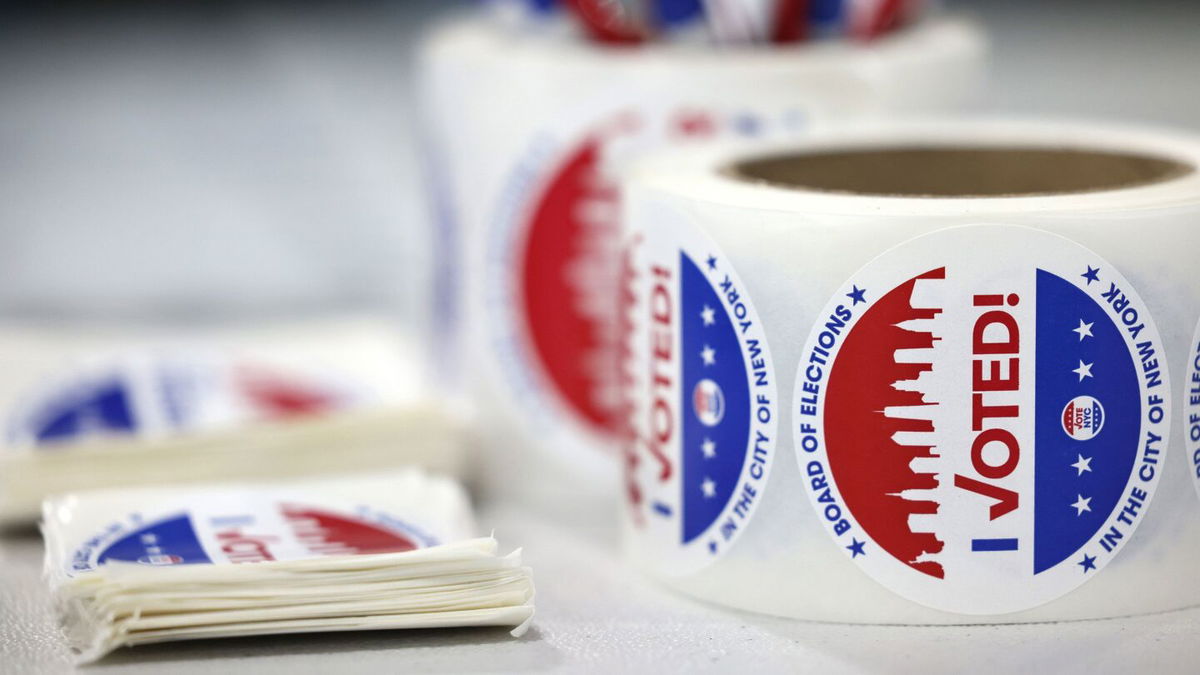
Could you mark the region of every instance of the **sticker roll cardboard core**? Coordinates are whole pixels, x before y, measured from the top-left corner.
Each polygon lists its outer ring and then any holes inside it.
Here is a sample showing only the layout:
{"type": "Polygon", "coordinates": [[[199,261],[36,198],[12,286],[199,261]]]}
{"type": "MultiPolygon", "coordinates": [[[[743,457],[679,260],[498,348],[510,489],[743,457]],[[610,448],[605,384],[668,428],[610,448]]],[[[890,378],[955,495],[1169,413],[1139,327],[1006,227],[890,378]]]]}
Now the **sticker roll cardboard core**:
{"type": "Polygon", "coordinates": [[[1014,148],[974,147],[898,147],[892,148],[844,149],[775,155],[734,163],[727,172],[741,179],[797,189],[867,195],[946,197],[982,197],[1046,195],[1096,192],[1165,182],[1194,172],[1196,167],[1171,159],[1140,154],[1092,150],[1026,147],[1014,148]]]}

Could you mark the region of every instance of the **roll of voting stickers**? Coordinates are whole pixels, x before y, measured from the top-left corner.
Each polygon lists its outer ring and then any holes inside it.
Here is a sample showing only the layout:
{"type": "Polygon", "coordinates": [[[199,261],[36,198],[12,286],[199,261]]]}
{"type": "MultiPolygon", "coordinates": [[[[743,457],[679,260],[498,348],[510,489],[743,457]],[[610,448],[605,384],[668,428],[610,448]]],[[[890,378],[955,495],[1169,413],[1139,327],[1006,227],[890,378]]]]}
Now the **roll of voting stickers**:
{"type": "Polygon", "coordinates": [[[1199,424],[1196,370],[1200,283],[1194,252],[1200,241],[1200,139],[1139,129],[979,121],[870,125],[822,132],[790,143],[722,146],[647,160],[626,185],[629,233],[627,381],[635,433],[626,450],[626,531],[632,557],[652,574],[690,593],[726,605],[806,619],[895,623],[986,623],[1096,618],[1200,605],[1200,506],[1192,489],[1199,424]],[[1186,377],[1187,420],[1180,426],[1176,377],[1186,377]]]}
{"type": "Polygon", "coordinates": [[[867,46],[843,42],[802,49],[734,48],[719,51],[690,43],[650,44],[627,50],[608,48],[551,32],[515,32],[483,21],[457,20],[432,33],[422,51],[421,72],[438,222],[434,312],[439,323],[443,381],[458,379],[488,434],[487,473],[496,491],[520,484],[519,496],[542,490],[555,504],[590,493],[615,494],[617,473],[616,450],[623,412],[616,366],[619,357],[620,179],[626,167],[646,150],[715,139],[784,137],[804,134],[832,120],[959,110],[973,100],[982,76],[986,39],[975,23],[940,17],[867,46]]]}

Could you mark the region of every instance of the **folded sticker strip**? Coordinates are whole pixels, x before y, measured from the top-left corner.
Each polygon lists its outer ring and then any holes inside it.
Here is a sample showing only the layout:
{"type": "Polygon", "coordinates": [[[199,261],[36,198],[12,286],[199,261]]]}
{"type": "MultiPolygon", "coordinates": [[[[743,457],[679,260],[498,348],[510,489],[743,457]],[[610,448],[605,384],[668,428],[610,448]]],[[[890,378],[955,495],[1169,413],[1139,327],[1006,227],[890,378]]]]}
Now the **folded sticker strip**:
{"type": "Polygon", "coordinates": [[[72,494],[47,500],[44,506],[45,570],[69,641],[83,662],[96,660],[117,647],[164,641],[279,633],[470,626],[514,626],[513,635],[521,634],[533,616],[531,575],[517,551],[502,556],[495,538],[473,538],[474,525],[465,492],[452,480],[411,472],[277,485],[221,485],[168,489],[139,489],[72,494]]]}
{"type": "Polygon", "coordinates": [[[33,521],[45,495],[113,486],[298,477],[415,465],[446,473],[459,472],[462,440],[459,422],[426,392],[420,351],[384,320],[363,317],[303,321],[249,328],[166,329],[152,326],[137,330],[79,326],[69,329],[13,324],[0,325],[0,362],[7,376],[0,384],[0,410],[6,432],[0,452],[0,522],[33,521]]]}

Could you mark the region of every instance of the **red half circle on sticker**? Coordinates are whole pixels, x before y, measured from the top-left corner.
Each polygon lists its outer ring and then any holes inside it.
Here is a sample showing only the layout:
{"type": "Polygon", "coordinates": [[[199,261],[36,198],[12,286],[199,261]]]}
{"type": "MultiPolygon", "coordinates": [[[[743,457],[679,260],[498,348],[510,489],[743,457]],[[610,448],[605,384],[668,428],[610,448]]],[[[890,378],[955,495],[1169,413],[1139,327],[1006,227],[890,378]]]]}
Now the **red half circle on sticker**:
{"type": "Polygon", "coordinates": [[[935,456],[932,445],[902,445],[893,440],[897,433],[932,433],[935,429],[930,420],[885,415],[886,408],[937,405],[918,391],[896,387],[897,383],[914,381],[924,372],[932,370],[932,364],[901,362],[895,357],[899,350],[932,348],[937,338],[931,333],[902,327],[906,321],[936,318],[940,308],[913,308],[912,296],[918,280],[945,280],[945,267],[927,272],[891,290],[867,310],[844,339],[832,369],[826,395],[826,442],[830,468],[842,497],[853,516],[878,545],[900,561],[930,576],[944,578],[944,570],[939,563],[921,558],[941,551],[944,543],[932,532],[913,532],[909,516],[936,513],[940,505],[934,500],[915,498],[908,491],[932,490],[938,487],[937,474],[916,472],[911,466],[915,459],[935,456]]]}
{"type": "Polygon", "coordinates": [[[571,410],[598,435],[614,437],[617,427],[617,400],[613,395],[618,368],[615,333],[618,329],[618,279],[621,262],[616,254],[618,197],[616,188],[600,174],[603,137],[595,134],[569,155],[545,188],[532,213],[526,237],[519,281],[527,335],[545,375],[571,410]]]}
{"type": "Polygon", "coordinates": [[[340,407],[341,402],[336,394],[322,389],[314,383],[305,382],[297,378],[258,367],[238,366],[236,373],[236,385],[239,391],[258,412],[270,419],[289,419],[330,412],[340,407]]]}
{"type": "Polygon", "coordinates": [[[351,555],[373,553],[403,552],[419,548],[418,544],[398,533],[369,523],[310,507],[287,504],[281,506],[281,513],[291,528],[295,537],[311,551],[319,555],[351,555]]]}

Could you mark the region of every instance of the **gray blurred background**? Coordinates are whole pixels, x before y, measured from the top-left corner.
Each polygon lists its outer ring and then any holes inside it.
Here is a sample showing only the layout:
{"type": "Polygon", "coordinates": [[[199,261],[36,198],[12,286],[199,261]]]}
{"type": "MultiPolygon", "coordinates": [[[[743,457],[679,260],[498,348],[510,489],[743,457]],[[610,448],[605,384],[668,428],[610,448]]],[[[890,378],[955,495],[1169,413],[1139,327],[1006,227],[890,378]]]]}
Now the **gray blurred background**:
{"type": "MultiPolygon", "coordinates": [[[[330,309],[383,309],[421,325],[429,244],[413,112],[412,51],[422,27],[469,2],[264,3],[10,3],[0,6],[0,316],[144,318],[299,314],[330,309]]],[[[948,9],[978,15],[993,37],[993,68],[984,110],[1001,113],[1075,115],[1199,128],[1200,3],[1153,1],[946,0],[948,9]]]]}

